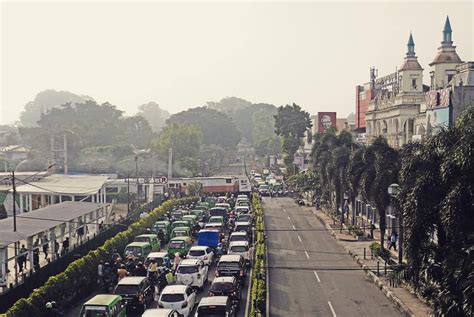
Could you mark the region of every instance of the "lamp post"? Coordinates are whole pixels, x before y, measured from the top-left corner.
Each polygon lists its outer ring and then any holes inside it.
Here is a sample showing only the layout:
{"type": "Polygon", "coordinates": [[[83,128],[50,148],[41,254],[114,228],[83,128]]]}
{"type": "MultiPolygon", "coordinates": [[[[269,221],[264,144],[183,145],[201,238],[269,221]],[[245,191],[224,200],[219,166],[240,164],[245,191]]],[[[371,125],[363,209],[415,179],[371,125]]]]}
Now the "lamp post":
{"type": "MultiPolygon", "coordinates": [[[[398,258],[399,264],[403,264],[403,212],[400,210],[396,210],[398,214],[398,223],[399,231],[398,229],[399,237],[399,247],[398,258]]],[[[395,183],[388,186],[388,193],[391,197],[393,200],[397,199],[397,196],[400,190],[400,186],[395,183]]],[[[395,205],[394,207],[392,203],[393,208],[395,209],[395,205]]]]}

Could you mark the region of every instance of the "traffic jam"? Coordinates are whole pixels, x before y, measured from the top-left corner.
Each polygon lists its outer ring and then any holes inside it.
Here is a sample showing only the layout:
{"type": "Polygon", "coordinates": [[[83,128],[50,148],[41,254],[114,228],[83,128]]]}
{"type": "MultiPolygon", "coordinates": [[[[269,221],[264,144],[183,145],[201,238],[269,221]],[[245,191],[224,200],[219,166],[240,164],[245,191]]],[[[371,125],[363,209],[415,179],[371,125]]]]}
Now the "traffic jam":
{"type": "Polygon", "coordinates": [[[189,206],[179,206],[160,218],[151,228],[147,228],[147,233],[136,236],[134,241],[121,250],[116,250],[109,262],[100,263],[98,270],[100,293],[83,304],[80,317],[117,316],[244,316],[248,305],[249,278],[252,265],[254,221],[250,196],[229,194],[225,196],[201,198],[201,201],[189,206]]]}

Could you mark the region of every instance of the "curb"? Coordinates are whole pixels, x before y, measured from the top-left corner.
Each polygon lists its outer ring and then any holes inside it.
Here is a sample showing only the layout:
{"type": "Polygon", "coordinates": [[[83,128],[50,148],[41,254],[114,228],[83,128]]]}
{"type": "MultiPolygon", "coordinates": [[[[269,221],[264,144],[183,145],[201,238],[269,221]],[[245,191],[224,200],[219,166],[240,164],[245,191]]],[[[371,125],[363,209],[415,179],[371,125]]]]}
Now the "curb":
{"type": "MultiPolygon", "coordinates": [[[[417,316],[411,311],[411,309],[407,306],[397,297],[390,291],[389,287],[386,286],[377,275],[370,270],[359,257],[358,255],[351,250],[344,246],[343,246],[346,251],[350,254],[353,259],[363,270],[367,276],[379,289],[383,294],[397,306],[405,317],[413,317],[417,316]]],[[[325,227],[332,236],[338,241],[354,241],[352,240],[342,239],[338,237],[335,231],[325,222],[323,218],[318,215],[314,210],[313,213],[317,218],[325,227]]]]}

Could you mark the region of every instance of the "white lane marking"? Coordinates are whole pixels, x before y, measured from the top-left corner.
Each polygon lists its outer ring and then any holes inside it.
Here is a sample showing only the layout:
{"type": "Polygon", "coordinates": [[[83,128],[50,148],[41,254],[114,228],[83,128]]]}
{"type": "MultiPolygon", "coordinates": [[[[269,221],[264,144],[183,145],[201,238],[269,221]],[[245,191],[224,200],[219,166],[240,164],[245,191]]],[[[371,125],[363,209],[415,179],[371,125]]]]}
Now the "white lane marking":
{"type": "Polygon", "coordinates": [[[316,278],[319,284],[321,281],[317,272],[315,271],[313,271],[316,278]]]}
{"type": "Polygon", "coordinates": [[[305,254],[308,259],[310,258],[310,257],[307,251],[304,251],[305,254]]]}
{"type": "Polygon", "coordinates": [[[297,237],[300,242],[302,242],[302,240],[300,236],[298,235],[297,237]]]}
{"type": "Polygon", "coordinates": [[[291,220],[290,216],[287,217],[288,219],[289,220],[291,221],[291,220]]]}
{"type": "Polygon", "coordinates": [[[282,209],[285,214],[286,212],[286,210],[284,209],[282,209]]]}
{"type": "Polygon", "coordinates": [[[337,316],[333,307],[330,301],[328,301],[328,304],[332,313],[333,317],[336,317],[337,316]]]}
{"type": "Polygon", "coordinates": [[[295,226],[293,224],[292,226],[293,230],[296,230],[295,226]]]}

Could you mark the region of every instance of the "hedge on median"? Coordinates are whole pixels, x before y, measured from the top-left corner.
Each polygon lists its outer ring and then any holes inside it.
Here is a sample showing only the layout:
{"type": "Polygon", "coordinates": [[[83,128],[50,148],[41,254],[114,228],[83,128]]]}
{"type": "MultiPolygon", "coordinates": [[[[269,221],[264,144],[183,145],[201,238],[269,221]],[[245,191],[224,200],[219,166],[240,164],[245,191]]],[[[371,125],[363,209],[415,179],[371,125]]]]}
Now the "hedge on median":
{"type": "Polygon", "coordinates": [[[91,290],[97,288],[97,267],[100,261],[109,261],[115,249],[121,251],[138,235],[144,232],[156,222],[159,216],[164,214],[171,210],[175,205],[182,205],[197,201],[198,197],[192,197],[174,200],[170,200],[163,203],[160,207],[156,208],[147,215],[129,226],[127,230],[121,232],[108,240],[100,247],[95,250],[91,251],[85,256],[70,263],[64,272],[50,277],[44,285],[34,290],[28,298],[23,298],[17,301],[5,314],[10,317],[22,317],[41,316],[45,314],[45,303],[55,300],[62,309],[76,303],[75,300],[90,293],[91,290]]]}
{"type": "Polygon", "coordinates": [[[256,229],[253,268],[251,279],[251,296],[250,300],[251,306],[249,316],[255,317],[264,315],[263,314],[266,298],[266,257],[265,234],[265,229],[263,217],[263,208],[262,210],[260,199],[257,194],[254,194],[252,200],[252,204],[255,216],[256,216],[256,229]]]}

